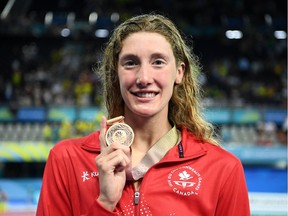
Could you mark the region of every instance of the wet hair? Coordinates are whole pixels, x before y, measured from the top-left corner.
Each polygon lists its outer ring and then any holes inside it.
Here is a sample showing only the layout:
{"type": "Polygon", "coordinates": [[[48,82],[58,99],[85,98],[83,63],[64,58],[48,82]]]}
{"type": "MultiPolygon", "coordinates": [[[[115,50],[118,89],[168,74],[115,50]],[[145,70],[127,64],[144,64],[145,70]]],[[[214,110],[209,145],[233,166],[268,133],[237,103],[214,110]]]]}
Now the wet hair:
{"type": "Polygon", "coordinates": [[[201,90],[198,81],[198,77],[201,69],[198,58],[192,51],[184,39],[185,38],[170,19],[164,16],[157,14],[145,14],[143,15],[135,16],[125,21],[114,30],[106,46],[101,64],[99,70],[103,77],[104,97],[105,102],[108,113],[108,118],[124,115],[124,102],[121,96],[118,76],[117,71],[118,58],[122,48],[123,42],[129,35],[139,32],[149,32],[158,33],[165,37],[170,44],[178,67],[182,63],[186,64],[183,78],[181,84],[175,84],[172,96],[169,102],[169,110],[168,115],[169,121],[173,122],[178,129],[184,127],[193,134],[198,137],[199,140],[206,141],[216,144],[218,143],[215,138],[213,126],[202,117],[203,111],[200,100],[201,96],[201,90]]]}

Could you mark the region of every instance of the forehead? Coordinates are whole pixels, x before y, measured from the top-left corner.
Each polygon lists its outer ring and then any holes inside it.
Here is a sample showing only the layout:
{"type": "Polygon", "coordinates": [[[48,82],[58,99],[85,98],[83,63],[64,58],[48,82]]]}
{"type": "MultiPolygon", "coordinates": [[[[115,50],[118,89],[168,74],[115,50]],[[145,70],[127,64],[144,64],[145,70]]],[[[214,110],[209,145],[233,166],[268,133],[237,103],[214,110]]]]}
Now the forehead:
{"type": "Polygon", "coordinates": [[[154,50],[156,49],[165,51],[172,51],[172,47],[168,40],[161,34],[160,33],[152,32],[137,32],[131,34],[125,38],[122,42],[122,48],[121,52],[123,52],[123,50],[128,50],[132,51],[134,50],[145,49],[145,50],[149,49],[154,50]]]}

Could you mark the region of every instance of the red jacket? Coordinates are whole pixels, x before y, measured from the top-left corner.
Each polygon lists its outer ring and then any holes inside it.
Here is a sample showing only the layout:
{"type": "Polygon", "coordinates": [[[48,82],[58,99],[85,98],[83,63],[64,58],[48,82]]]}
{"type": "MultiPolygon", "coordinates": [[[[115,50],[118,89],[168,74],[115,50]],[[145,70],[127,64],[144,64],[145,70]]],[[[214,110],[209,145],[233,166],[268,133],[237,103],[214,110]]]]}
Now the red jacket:
{"type": "Polygon", "coordinates": [[[133,183],[127,182],[120,201],[113,213],[107,210],[97,202],[99,191],[98,172],[95,163],[95,157],[100,153],[99,138],[99,132],[92,133],[87,137],[60,141],[51,151],[46,164],[41,192],[36,215],[66,216],[71,215],[97,215],[101,216],[124,215],[149,215],[158,216],[162,215],[195,216],[246,216],[250,215],[248,194],[243,169],[240,160],[220,147],[207,143],[200,142],[183,128],[182,133],[182,146],[174,146],[160,162],[151,167],[144,176],[139,192],[135,190],[133,183]],[[183,147],[183,158],[179,157],[179,147],[183,147]]]}

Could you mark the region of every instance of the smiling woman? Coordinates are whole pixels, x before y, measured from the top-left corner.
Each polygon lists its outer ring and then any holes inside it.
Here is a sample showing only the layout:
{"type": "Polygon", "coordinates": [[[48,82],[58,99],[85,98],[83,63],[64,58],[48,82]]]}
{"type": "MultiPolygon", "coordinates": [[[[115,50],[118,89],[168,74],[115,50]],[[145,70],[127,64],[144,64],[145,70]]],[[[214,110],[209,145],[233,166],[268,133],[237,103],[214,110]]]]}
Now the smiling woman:
{"type": "Polygon", "coordinates": [[[192,215],[206,215],[223,216],[237,215],[246,216],[250,215],[247,189],[242,165],[240,160],[220,147],[215,138],[212,125],[204,120],[200,97],[200,90],[198,82],[199,64],[196,56],[192,53],[175,25],[166,17],[155,14],[148,14],[134,17],[124,22],[115,29],[106,47],[100,70],[104,79],[104,96],[108,113],[108,120],[103,116],[100,126],[100,130],[85,137],[76,139],[67,139],[59,142],[50,152],[45,169],[42,188],[36,215],[192,215]],[[131,145],[123,145],[128,133],[117,126],[130,126],[134,135],[131,145]],[[106,143],[107,138],[115,135],[115,139],[106,143]],[[111,128],[116,130],[110,135],[111,128]]]}
{"type": "Polygon", "coordinates": [[[131,35],[123,41],[123,47],[119,55],[118,68],[117,68],[120,86],[120,90],[125,104],[124,112],[127,114],[130,113],[136,113],[141,116],[153,116],[160,118],[167,119],[169,101],[172,96],[173,90],[173,86],[180,83],[182,79],[185,67],[183,62],[178,65],[177,67],[171,46],[164,36],[157,33],[139,32],[131,35]]]}

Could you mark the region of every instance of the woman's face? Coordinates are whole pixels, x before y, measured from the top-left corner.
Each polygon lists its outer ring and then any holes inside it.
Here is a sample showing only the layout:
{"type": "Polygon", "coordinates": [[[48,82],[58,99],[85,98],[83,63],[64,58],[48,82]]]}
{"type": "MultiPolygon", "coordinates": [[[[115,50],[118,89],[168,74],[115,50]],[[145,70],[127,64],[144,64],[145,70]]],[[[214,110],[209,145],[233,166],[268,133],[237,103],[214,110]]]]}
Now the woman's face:
{"type": "Polygon", "coordinates": [[[118,72],[121,94],[125,103],[125,113],[132,113],[144,117],[159,115],[167,119],[168,109],[168,104],[173,92],[173,87],[175,83],[180,83],[182,79],[184,70],[184,63],[183,63],[176,67],[176,61],[170,44],[165,37],[158,33],[138,32],[130,35],[124,40],[122,49],[119,55],[118,68],[118,72]]]}

